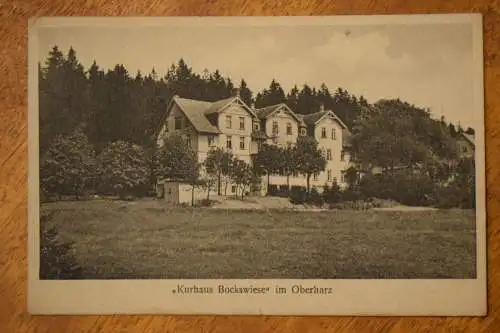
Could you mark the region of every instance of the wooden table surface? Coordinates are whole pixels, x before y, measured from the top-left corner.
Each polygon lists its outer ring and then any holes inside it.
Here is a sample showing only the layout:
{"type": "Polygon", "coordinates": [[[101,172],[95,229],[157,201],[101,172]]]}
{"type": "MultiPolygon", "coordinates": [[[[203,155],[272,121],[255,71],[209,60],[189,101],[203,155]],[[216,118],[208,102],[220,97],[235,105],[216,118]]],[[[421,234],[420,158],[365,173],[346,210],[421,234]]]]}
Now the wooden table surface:
{"type": "Polygon", "coordinates": [[[315,0],[218,0],[137,0],[133,1],[123,0],[0,0],[0,180],[0,332],[227,332],[357,332],[500,332],[500,272],[499,267],[500,241],[499,237],[500,189],[498,182],[500,175],[500,155],[495,154],[499,151],[500,97],[500,57],[498,53],[500,39],[496,33],[500,28],[500,1],[473,0],[414,0],[339,0],[335,1],[315,0]],[[474,12],[483,13],[485,36],[486,133],[488,218],[488,293],[489,315],[483,318],[409,317],[244,317],[212,316],[191,317],[171,316],[89,316],[31,317],[26,311],[27,253],[27,81],[27,18],[34,16],[76,15],[83,16],[122,15],[126,16],[205,15],[303,15],[443,13],[448,12],[474,12]]]}

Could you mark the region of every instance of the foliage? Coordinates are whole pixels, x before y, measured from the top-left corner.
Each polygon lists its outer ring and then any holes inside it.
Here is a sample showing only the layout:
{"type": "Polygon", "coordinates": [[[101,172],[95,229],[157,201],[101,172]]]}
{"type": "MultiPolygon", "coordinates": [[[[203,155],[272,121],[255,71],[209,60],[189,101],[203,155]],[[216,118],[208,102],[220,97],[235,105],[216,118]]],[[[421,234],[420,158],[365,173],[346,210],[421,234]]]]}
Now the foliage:
{"type": "Polygon", "coordinates": [[[306,175],[307,187],[307,191],[310,192],[310,179],[312,175],[321,172],[325,170],[326,164],[326,159],[322,152],[318,147],[318,143],[314,138],[306,136],[301,136],[297,138],[297,143],[295,148],[295,152],[296,170],[300,173],[306,175]]]}
{"type": "Polygon", "coordinates": [[[386,173],[374,175],[367,175],[362,178],[359,187],[364,198],[373,198],[390,199],[398,201],[399,203],[411,206],[429,206],[435,204],[435,195],[436,185],[429,176],[424,173],[408,169],[404,169],[392,174],[386,173]]]}
{"type": "Polygon", "coordinates": [[[277,152],[279,156],[276,160],[277,164],[276,166],[279,174],[287,177],[287,187],[290,188],[290,183],[289,178],[297,171],[296,154],[297,152],[294,146],[287,146],[287,147],[279,148],[277,152]]]}
{"type": "Polygon", "coordinates": [[[155,174],[158,179],[167,179],[175,181],[186,181],[191,182],[193,178],[197,178],[199,170],[197,165],[198,161],[196,154],[181,135],[171,134],[163,140],[163,145],[156,150],[155,159],[155,174]]]}
{"type": "Polygon", "coordinates": [[[49,228],[47,224],[54,214],[42,214],[40,218],[40,269],[39,273],[40,279],[78,279],[83,277],[83,270],[78,264],[72,250],[72,244],[61,241],[57,230],[55,227],[49,228]]]}
{"type": "MultiPolygon", "coordinates": [[[[270,175],[274,173],[278,173],[281,165],[281,152],[280,148],[274,145],[264,143],[260,147],[257,153],[253,157],[253,166],[257,175],[267,175],[267,184],[269,185],[270,181],[269,182],[270,175]]],[[[268,187],[268,195],[269,193],[269,186],[268,187]]]]}
{"type": "Polygon", "coordinates": [[[218,195],[222,195],[221,187],[222,179],[225,178],[226,180],[230,178],[233,158],[233,154],[229,151],[225,151],[224,149],[218,147],[209,151],[206,158],[204,162],[204,166],[207,173],[210,177],[216,177],[216,182],[218,195]]]}
{"type": "Polygon", "coordinates": [[[91,188],[95,177],[95,155],[94,148],[88,143],[88,139],[81,129],[76,129],[74,132],[65,136],[59,135],[54,138],[49,147],[41,157],[40,166],[40,177],[41,187],[45,193],[58,195],[65,194],[73,194],[77,199],[83,194],[84,190],[91,188]]]}
{"type": "Polygon", "coordinates": [[[380,167],[385,171],[391,172],[397,167],[415,167],[439,159],[451,159],[456,157],[456,148],[447,128],[439,121],[432,119],[428,110],[421,109],[400,100],[381,100],[375,104],[373,108],[357,121],[353,129],[352,144],[351,152],[357,161],[361,163],[364,168],[380,167]]]}
{"type": "Polygon", "coordinates": [[[341,189],[339,185],[335,182],[331,185],[333,186],[327,186],[329,185],[325,184],[323,193],[323,197],[325,202],[330,204],[332,203],[336,203],[340,202],[343,198],[341,189]]]}
{"type": "Polygon", "coordinates": [[[307,199],[307,192],[306,188],[293,186],[291,189],[290,194],[290,201],[292,204],[296,204],[296,205],[305,203],[307,199]]]}
{"type": "Polygon", "coordinates": [[[148,178],[150,174],[149,168],[145,153],[142,147],[132,143],[123,141],[109,143],[98,156],[99,172],[99,181],[105,192],[109,191],[114,194],[118,194],[122,199],[135,188],[148,182],[148,178]]]}
{"type": "Polygon", "coordinates": [[[251,186],[255,179],[255,176],[251,166],[244,161],[239,159],[235,158],[232,164],[232,179],[233,181],[241,192],[241,199],[243,200],[247,189],[251,186]]]}

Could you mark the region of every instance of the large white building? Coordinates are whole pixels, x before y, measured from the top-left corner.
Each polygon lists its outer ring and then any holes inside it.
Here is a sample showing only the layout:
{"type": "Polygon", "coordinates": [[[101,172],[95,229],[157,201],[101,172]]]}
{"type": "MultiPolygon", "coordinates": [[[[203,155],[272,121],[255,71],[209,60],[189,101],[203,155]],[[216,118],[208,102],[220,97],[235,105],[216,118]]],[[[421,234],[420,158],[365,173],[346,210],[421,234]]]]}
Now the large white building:
{"type": "MultiPolygon", "coordinates": [[[[258,109],[247,105],[237,96],[214,102],[209,102],[182,98],[174,96],[168,106],[160,127],[157,142],[161,146],[164,136],[174,132],[182,134],[197,154],[199,163],[204,161],[210,149],[218,147],[231,151],[234,156],[251,164],[251,156],[258,152],[259,142],[265,142],[283,146],[294,144],[299,136],[309,135],[316,139],[327,160],[325,171],[311,177],[311,186],[321,191],[325,184],[331,185],[334,181],[341,186],[345,185],[343,173],[349,166],[349,156],[345,149],[347,145],[349,133],[344,123],[330,110],[322,110],[318,112],[306,115],[299,115],[284,104],[280,104],[258,109]]],[[[306,186],[306,178],[302,175],[290,176],[287,183],[287,177],[272,174],[267,185],[267,177],[263,177],[261,189],[262,193],[266,193],[269,185],[280,187],[287,186],[306,186]]],[[[235,186],[230,184],[227,193],[231,195],[235,193],[235,186]]]]}

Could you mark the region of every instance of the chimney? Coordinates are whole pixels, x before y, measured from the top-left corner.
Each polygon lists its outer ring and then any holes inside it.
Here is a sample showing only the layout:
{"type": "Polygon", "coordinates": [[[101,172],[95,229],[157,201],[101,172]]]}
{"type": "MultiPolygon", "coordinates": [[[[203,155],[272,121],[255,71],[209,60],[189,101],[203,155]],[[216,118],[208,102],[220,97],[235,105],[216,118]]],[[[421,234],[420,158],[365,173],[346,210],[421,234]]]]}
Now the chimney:
{"type": "Polygon", "coordinates": [[[322,102],[320,105],[320,110],[319,108],[320,112],[322,112],[324,111],[324,105],[322,102]]]}
{"type": "Polygon", "coordinates": [[[255,103],[256,102],[252,101],[250,107],[252,110],[255,110],[255,103]]]}

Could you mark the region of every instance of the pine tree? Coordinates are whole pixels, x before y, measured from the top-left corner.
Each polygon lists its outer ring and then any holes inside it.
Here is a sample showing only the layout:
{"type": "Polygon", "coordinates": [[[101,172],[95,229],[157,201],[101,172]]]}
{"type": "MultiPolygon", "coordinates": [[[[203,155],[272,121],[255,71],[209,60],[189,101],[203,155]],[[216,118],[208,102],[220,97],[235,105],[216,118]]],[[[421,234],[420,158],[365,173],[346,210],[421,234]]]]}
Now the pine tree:
{"type": "Polygon", "coordinates": [[[240,92],[240,97],[244,103],[248,105],[249,106],[251,106],[253,102],[253,96],[252,92],[248,87],[246,82],[243,78],[240,83],[240,88],[239,86],[240,92]]]}

